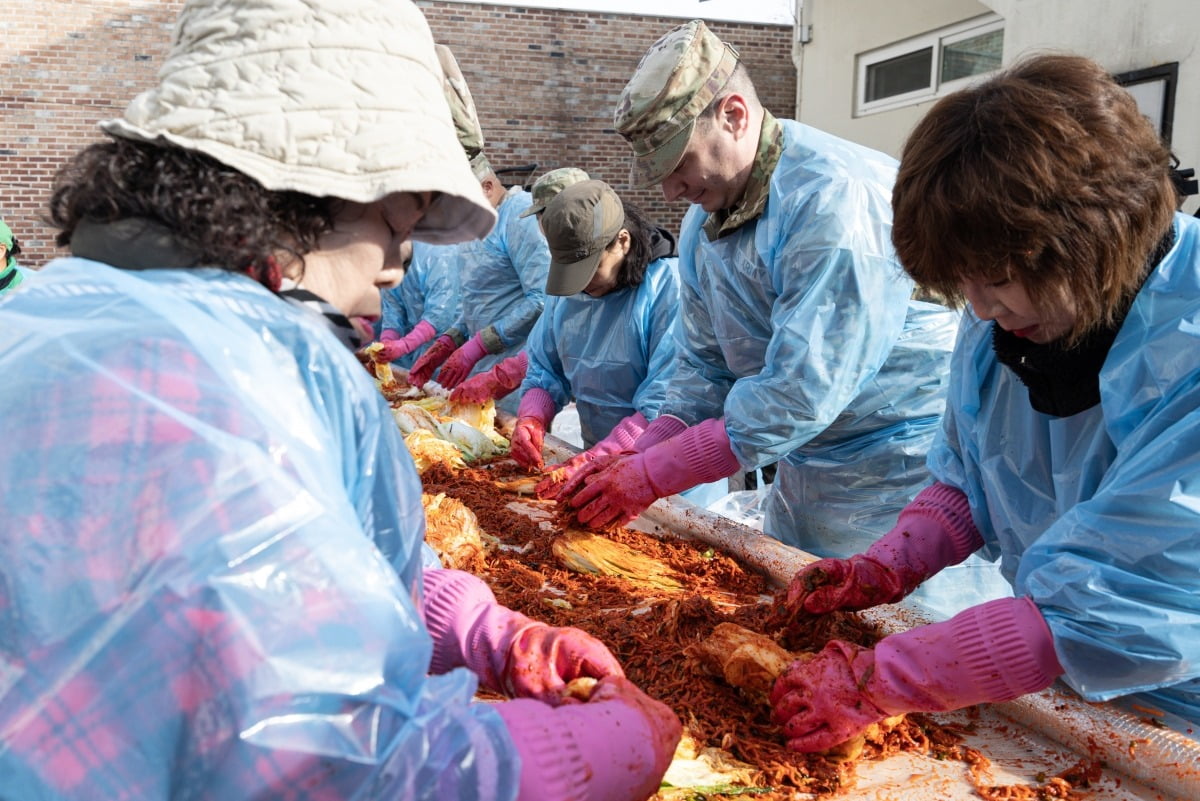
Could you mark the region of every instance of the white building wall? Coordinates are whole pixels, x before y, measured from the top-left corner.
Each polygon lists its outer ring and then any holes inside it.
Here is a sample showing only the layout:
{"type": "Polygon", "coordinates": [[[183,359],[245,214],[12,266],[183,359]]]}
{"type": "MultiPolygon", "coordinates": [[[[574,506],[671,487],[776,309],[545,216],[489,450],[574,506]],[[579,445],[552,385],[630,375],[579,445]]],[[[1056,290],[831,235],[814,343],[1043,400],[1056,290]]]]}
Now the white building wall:
{"type": "MultiPolygon", "coordinates": [[[[1006,21],[1004,63],[1034,52],[1065,51],[1088,56],[1115,74],[1176,62],[1179,66],[1173,121],[1172,150],[1179,157],[1182,166],[1200,169],[1200,3],[1195,0],[987,0],[1006,21]]],[[[1185,210],[1194,211],[1200,206],[1200,198],[1193,196],[1185,205],[1185,210]]]]}
{"type": "MultiPolygon", "coordinates": [[[[1033,52],[1073,52],[1092,58],[1115,74],[1176,62],[1180,63],[1173,121],[1172,148],[1184,167],[1200,168],[1200,2],[1196,0],[874,0],[797,0],[796,46],[798,118],[804,122],[897,156],[910,129],[935,101],[855,117],[856,55],[993,12],[1005,19],[1004,64],[1033,52]]],[[[1200,205],[1200,198],[1191,197],[1184,208],[1191,213],[1200,205]]]]}
{"type": "Polygon", "coordinates": [[[858,117],[854,115],[856,60],[858,54],[953,24],[991,13],[991,8],[976,0],[924,0],[904,2],[893,0],[803,0],[798,20],[795,56],[799,73],[797,107],[800,121],[843,137],[897,156],[908,133],[933,101],[858,117]],[[806,32],[805,26],[811,26],[811,42],[800,44],[806,32]]]}

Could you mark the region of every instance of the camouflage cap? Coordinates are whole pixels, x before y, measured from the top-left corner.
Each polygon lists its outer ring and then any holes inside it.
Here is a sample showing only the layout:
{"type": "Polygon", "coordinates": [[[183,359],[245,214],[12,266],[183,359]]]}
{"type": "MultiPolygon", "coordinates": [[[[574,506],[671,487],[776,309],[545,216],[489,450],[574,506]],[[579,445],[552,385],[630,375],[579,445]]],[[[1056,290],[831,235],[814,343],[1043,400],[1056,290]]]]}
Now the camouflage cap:
{"type": "Polygon", "coordinates": [[[632,145],[635,157],[629,181],[639,188],[661,183],[675,168],[682,158],[698,115],[711,103],[728,81],[739,61],[737,50],[720,40],[702,20],[697,19],[672,29],[652,45],[642,57],[634,74],[620,95],[614,116],[615,129],[632,145]]]}
{"type": "Polygon", "coordinates": [[[491,172],[491,166],[483,153],[484,137],[469,87],[451,50],[446,45],[438,44],[434,46],[445,77],[445,93],[459,142],[471,163],[472,170],[476,177],[481,180],[491,172]]]}
{"type": "Polygon", "coordinates": [[[541,221],[551,258],[545,289],[546,294],[564,296],[578,294],[589,284],[598,267],[605,249],[625,225],[624,207],[618,196],[607,183],[597,180],[587,180],[570,185],[557,194],[546,208],[541,221]]]}
{"type": "Polygon", "coordinates": [[[552,199],[566,187],[582,181],[589,180],[590,176],[582,169],[567,167],[549,171],[538,178],[531,188],[532,205],[520,214],[521,218],[542,212],[552,199]]]}

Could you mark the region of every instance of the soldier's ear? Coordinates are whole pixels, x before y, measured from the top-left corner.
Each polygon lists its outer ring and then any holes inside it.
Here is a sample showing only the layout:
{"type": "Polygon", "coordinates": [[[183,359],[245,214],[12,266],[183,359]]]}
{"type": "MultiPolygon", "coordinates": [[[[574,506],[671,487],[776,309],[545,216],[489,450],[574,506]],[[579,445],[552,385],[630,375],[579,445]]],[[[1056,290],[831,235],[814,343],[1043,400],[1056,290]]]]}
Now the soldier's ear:
{"type": "Polygon", "coordinates": [[[751,116],[749,105],[743,95],[735,91],[721,98],[717,111],[716,119],[720,126],[739,138],[749,132],[751,116]]]}

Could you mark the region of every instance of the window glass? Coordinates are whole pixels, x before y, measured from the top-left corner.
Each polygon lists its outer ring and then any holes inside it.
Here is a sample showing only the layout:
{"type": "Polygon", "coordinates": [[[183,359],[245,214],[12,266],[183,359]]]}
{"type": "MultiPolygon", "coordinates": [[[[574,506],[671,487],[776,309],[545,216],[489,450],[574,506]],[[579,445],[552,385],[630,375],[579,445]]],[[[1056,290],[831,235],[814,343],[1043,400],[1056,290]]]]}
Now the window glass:
{"type": "Polygon", "coordinates": [[[977,75],[995,70],[1000,68],[1003,45],[1003,29],[984,33],[944,45],[941,54],[940,81],[945,82],[977,75]]]}
{"type": "Polygon", "coordinates": [[[869,65],[866,71],[865,101],[870,102],[930,87],[932,70],[933,48],[928,47],[869,65]]]}

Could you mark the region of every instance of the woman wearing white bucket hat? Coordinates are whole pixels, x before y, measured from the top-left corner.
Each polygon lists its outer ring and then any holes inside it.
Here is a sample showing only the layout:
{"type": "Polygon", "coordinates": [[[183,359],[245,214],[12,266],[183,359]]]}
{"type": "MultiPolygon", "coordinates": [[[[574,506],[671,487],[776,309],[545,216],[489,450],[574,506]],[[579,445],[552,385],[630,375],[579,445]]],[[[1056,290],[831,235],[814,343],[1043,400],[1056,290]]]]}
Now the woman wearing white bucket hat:
{"type": "Polygon", "coordinates": [[[674,715],[631,685],[605,647],[579,630],[547,627],[500,606],[477,577],[427,566],[419,482],[387,408],[355,359],[315,315],[276,296],[282,280],[298,281],[346,316],[378,313],[379,289],[396,275],[402,239],[451,243],[486,233],[495,218],[455,137],[429,32],[421,13],[407,0],[194,0],[185,6],[158,84],[103,127],[112,138],[80,152],[58,177],[50,212],[73,256],[54,261],[5,301],[0,343],[0,401],[13,410],[0,468],[0,798],[133,798],[640,799],[654,793],[680,732],[674,715]],[[600,679],[588,703],[563,703],[565,683],[581,675],[600,679]],[[473,701],[479,683],[514,697],[494,705],[473,701]]]}

